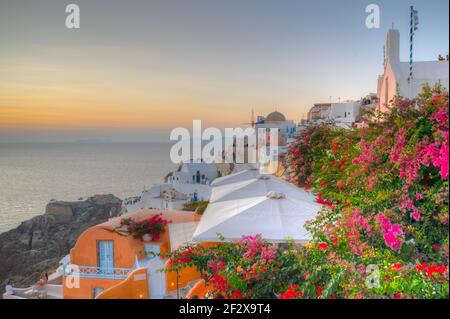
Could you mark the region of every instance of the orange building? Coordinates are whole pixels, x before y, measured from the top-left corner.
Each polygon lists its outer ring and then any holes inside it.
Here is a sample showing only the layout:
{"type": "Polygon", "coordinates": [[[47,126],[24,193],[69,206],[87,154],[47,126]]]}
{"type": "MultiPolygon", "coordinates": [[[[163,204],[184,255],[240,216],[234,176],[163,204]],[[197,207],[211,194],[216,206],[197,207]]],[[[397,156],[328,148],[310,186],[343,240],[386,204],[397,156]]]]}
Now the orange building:
{"type": "Polygon", "coordinates": [[[192,212],[144,210],[139,212],[126,214],[90,228],[81,234],[77,242],[70,252],[70,266],[65,267],[66,271],[63,280],[63,294],[65,299],[114,298],[163,298],[176,292],[177,288],[182,288],[201,277],[194,268],[186,268],[176,273],[163,271],[167,261],[160,257],[158,253],[167,253],[191,239],[200,216],[192,212]],[[119,232],[124,229],[120,222],[123,218],[131,218],[138,222],[149,218],[162,213],[162,217],[170,221],[157,241],[144,241],[119,232]]]}

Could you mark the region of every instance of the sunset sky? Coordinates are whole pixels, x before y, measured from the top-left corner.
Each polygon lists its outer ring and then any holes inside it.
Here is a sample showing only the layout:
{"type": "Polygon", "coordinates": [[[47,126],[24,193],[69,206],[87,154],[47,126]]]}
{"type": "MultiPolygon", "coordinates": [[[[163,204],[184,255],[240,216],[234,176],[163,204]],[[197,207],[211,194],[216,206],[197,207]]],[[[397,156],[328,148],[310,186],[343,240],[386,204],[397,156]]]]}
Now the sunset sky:
{"type": "Polygon", "coordinates": [[[136,1],[96,0],[50,1],[0,0],[0,142],[19,141],[67,141],[96,138],[123,141],[167,140],[170,129],[178,126],[191,127],[193,119],[201,119],[206,126],[233,127],[249,121],[252,107],[259,114],[265,115],[276,108],[297,123],[313,103],[334,100],[357,99],[376,90],[377,75],[382,72],[383,50],[386,33],[393,21],[401,36],[401,60],[408,60],[409,5],[414,5],[419,12],[420,24],[415,40],[415,60],[435,60],[438,54],[448,54],[448,0],[403,1],[351,0],[338,1],[266,0],[156,0],[136,1]],[[81,29],[71,31],[65,27],[65,6],[70,3],[79,4],[81,12],[81,29]],[[372,2],[381,7],[381,29],[367,29],[365,6],[372,2]]]}

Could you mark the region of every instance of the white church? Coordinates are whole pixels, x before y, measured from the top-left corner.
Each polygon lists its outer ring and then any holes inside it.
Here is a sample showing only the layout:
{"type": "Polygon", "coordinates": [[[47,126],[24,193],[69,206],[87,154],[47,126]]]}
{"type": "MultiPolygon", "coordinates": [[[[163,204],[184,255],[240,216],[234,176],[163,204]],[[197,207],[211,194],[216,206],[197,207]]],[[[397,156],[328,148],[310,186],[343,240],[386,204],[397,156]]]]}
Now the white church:
{"type": "Polygon", "coordinates": [[[417,96],[422,90],[422,86],[427,83],[432,86],[439,81],[447,90],[449,87],[449,60],[435,61],[421,61],[413,62],[413,74],[412,79],[408,82],[409,74],[409,62],[400,62],[400,34],[398,30],[394,29],[390,29],[387,34],[386,47],[386,59],[385,63],[384,74],[379,76],[378,81],[378,87],[379,107],[381,111],[386,111],[386,107],[397,93],[401,96],[411,99],[417,96]]]}

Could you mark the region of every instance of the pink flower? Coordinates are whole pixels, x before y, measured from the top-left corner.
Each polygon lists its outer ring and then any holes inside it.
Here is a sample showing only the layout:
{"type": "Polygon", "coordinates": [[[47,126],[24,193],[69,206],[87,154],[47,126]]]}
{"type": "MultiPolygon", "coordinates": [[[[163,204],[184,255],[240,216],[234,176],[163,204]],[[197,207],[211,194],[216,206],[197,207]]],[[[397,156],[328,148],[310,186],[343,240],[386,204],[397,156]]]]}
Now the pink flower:
{"type": "Polygon", "coordinates": [[[381,223],[384,232],[383,237],[387,246],[391,248],[392,250],[396,250],[400,249],[404,241],[404,236],[399,224],[393,224],[392,226],[385,216],[379,214],[378,219],[381,223]]]}
{"type": "Polygon", "coordinates": [[[361,210],[353,210],[351,214],[348,216],[346,225],[348,229],[352,228],[357,227],[361,228],[367,232],[370,231],[371,227],[370,226],[369,221],[363,214],[361,210]]]}
{"type": "Polygon", "coordinates": [[[383,237],[385,242],[387,246],[393,250],[397,250],[401,248],[404,242],[403,233],[400,229],[399,225],[392,225],[391,229],[384,233],[383,237]]]}
{"type": "Polygon", "coordinates": [[[365,249],[365,243],[361,240],[360,236],[360,232],[357,230],[351,230],[348,234],[348,244],[350,247],[350,252],[353,254],[358,255],[362,255],[365,249]]]}
{"type": "Polygon", "coordinates": [[[441,106],[435,113],[430,116],[430,118],[434,120],[440,124],[440,125],[444,126],[448,125],[448,114],[447,107],[445,106],[441,106]]]}
{"type": "Polygon", "coordinates": [[[419,221],[420,219],[420,214],[418,210],[414,210],[412,214],[411,212],[411,218],[415,220],[415,221],[419,221]]]}
{"type": "Polygon", "coordinates": [[[397,134],[396,139],[396,143],[393,148],[389,150],[390,158],[392,163],[396,163],[399,161],[406,143],[406,138],[405,133],[406,129],[405,128],[401,128],[397,134]]]}
{"type": "Polygon", "coordinates": [[[410,198],[405,194],[401,196],[402,204],[401,202],[400,208],[403,210],[401,211],[412,210],[416,209],[416,208],[412,199],[410,198]]]}
{"type": "Polygon", "coordinates": [[[408,183],[412,183],[417,179],[419,175],[418,173],[420,169],[420,163],[421,165],[419,158],[413,157],[415,158],[406,158],[408,157],[404,158],[400,161],[399,174],[399,176],[408,183]]]}
{"type": "Polygon", "coordinates": [[[394,299],[402,299],[403,298],[403,294],[401,293],[397,293],[395,294],[394,295],[394,299]]]}
{"type": "Polygon", "coordinates": [[[391,226],[389,220],[383,215],[379,215],[378,218],[379,223],[380,221],[381,226],[384,231],[387,231],[390,227],[391,226]]]}
{"type": "Polygon", "coordinates": [[[418,153],[418,155],[421,161],[425,166],[430,166],[430,162],[434,167],[439,168],[441,177],[442,179],[446,179],[448,175],[449,171],[449,158],[448,135],[448,131],[446,136],[444,134],[446,141],[443,142],[439,141],[432,143],[434,144],[429,144],[423,145],[421,149],[418,153]]]}
{"type": "Polygon", "coordinates": [[[362,150],[359,156],[353,159],[352,164],[356,165],[361,164],[366,164],[362,167],[368,168],[370,164],[378,163],[382,162],[378,156],[375,151],[375,144],[380,142],[379,138],[381,138],[381,135],[373,144],[369,142],[369,143],[364,140],[361,140],[359,144],[362,150]]]}
{"type": "Polygon", "coordinates": [[[375,173],[367,178],[367,181],[366,186],[367,190],[372,190],[375,186],[376,182],[378,178],[377,173],[376,175],[376,171],[375,173]]]}
{"type": "Polygon", "coordinates": [[[261,247],[261,259],[265,260],[267,262],[275,259],[276,252],[276,248],[274,246],[270,246],[268,247],[261,247]]]}
{"type": "Polygon", "coordinates": [[[400,261],[399,263],[396,263],[392,265],[394,269],[398,271],[399,270],[403,267],[403,265],[400,261]]]}
{"type": "Polygon", "coordinates": [[[399,233],[401,232],[400,225],[398,224],[393,224],[395,225],[391,225],[391,231],[396,232],[394,233],[399,233]]]}
{"type": "Polygon", "coordinates": [[[438,165],[432,164],[438,167],[440,167],[440,171],[441,177],[443,180],[447,178],[449,174],[449,148],[448,144],[444,143],[443,144],[440,150],[438,162],[437,160],[436,164],[438,165]]]}

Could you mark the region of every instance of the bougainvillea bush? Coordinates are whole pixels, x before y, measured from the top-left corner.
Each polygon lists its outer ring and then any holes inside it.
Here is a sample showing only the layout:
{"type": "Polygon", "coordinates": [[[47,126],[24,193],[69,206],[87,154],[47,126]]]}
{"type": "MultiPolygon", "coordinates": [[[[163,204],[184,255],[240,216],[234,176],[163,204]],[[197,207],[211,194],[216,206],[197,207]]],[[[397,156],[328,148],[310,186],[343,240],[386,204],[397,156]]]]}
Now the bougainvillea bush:
{"type": "Polygon", "coordinates": [[[250,298],[267,298],[273,296],[282,298],[449,298],[448,260],[449,256],[448,196],[449,154],[448,93],[438,85],[433,88],[425,87],[420,95],[411,101],[396,96],[387,113],[367,112],[364,127],[351,129],[341,129],[331,125],[310,126],[301,133],[290,147],[288,162],[291,183],[313,191],[324,208],[307,226],[313,235],[312,242],[303,246],[291,244],[275,246],[257,237],[247,237],[238,243],[223,243],[207,248],[196,246],[181,249],[173,255],[174,264],[194,264],[213,288],[229,297],[250,298]]]}
{"type": "MultiPolygon", "coordinates": [[[[136,221],[131,218],[127,218],[121,219],[120,224],[120,228],[124,227],[126,229],[124,233],[130,235],[137,239],[141,239],[142,240],[147,237],[149,241],[154,241],[159,240],[160,236],[164,231],[165,227],[170,221],[161,216],[163,214],[157,214],[151,217],[140,221],[136,221]]],[[[116,229],[119,233],[123,233],[123,230],[122,232],[116,229]]]]}

